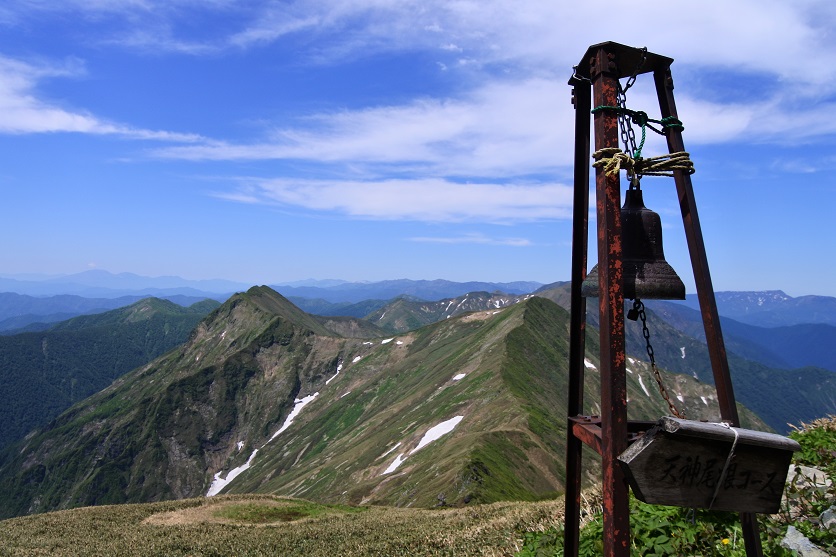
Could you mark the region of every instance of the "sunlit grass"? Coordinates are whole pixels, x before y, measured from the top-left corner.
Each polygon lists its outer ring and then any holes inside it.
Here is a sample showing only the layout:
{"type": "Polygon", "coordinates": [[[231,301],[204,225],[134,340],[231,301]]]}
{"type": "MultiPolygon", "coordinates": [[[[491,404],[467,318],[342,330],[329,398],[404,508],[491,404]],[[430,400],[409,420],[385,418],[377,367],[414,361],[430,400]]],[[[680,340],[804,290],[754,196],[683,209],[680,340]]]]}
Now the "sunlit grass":
{"type": "Polygon", "coordinates": [[[215,518],[226,519],[237,523],[252,524],[262,524],[278,522],[289,522],[309,517],[316,517],[328,513],[358,512],[364,510],[364,507],[354,507],[321,505],[304,501],[287,501],[287,502],[269,500],[255,502],[233,503],[219,506],[211,513],[215,518]]]}
{"type": "Polygon", "coordinates": [[[0,556],[48,555],[57,557],[102,555],[139,556],[301,555],[316,557],[383,555],[400,556],[454,555],[463,557],[513,555],[521,546],[522,532],[552,528],[562,523],[563,501],[558,500],[529,503],[516,502],[443,509],[402,509],[383,507],[354,507],[316,504],[305,501],[262,495],[245,495],[195,499],[173,502],[81,508],[0,521],[0,556]]]}

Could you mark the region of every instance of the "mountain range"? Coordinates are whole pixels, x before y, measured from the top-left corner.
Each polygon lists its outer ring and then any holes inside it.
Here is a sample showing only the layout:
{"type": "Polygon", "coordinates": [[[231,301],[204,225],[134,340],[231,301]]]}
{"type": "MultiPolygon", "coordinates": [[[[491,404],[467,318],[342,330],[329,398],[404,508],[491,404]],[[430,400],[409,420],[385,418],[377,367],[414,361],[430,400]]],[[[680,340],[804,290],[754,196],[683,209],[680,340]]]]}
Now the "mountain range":
{"type": "MultiPolygon", "coordinates": [[[[208,280],[192,281],[176,277],[145,277],[129,273],[114,274],[100,269],[76,274],[56,277],[30,275],[11,277],[0,277],[0,334],[22,330],[35,324],[56,322],[78,315],[100,312],[128,305],[146,297],[164,298],[185,306],[207,298],[223,302],[234,293],[246,290],[250,285],[222,280],[208,280]]],[[[543,285],[536,282],[493,283],[485,282],[455,282],[444,280],[414,280],[403,279],[374,282],[351,282],[336,280],[307,280],[271,286],[310,313],[362,317],[398,297],[427,301],[451,298],[477,291],[499,292],[513,294],[528,294],[543,285]]],[[[35,325],[35,329],[44,329],[44,325],[35,325]]]]}
{"type": "MultiPolygon", "coordinates": [[[[721,317],[720,323],[727,349],[744,358],[773,367],[788,369],[812,366],[826,369],[836,372],[836,326],[824,322],[814,323],[804,323],[772,327],[751,325],[728,317],[721,317]]],[[[647,303],[664,321],[683,333],[699,340],[704,340],[705,336],[700,311],[678,303],[654,300],[647,303]]],[[[788,321],[793,317],[774,310],[768,314],[781,321],[788,321]]]]}
{"type": "MultiPolygon", "coordinates": [[[[82,505],[162,500],[208,494],[262,492],[297,496],[330,502],[430,506],[439,501],[454,504],[548,497],[562,490],[568,354],[568,282],[539,288],[535,296],[479,290],[432,302],[407,295],[386,301],[338,302],[294,297],[328,315],[309,314],[270,287],[256,287],[232,296],[221,305],[209,299],[188,309],[152,298],[125,308],[52,325],[48,331],[10,335],[6,360],[33,371],[15,373],[3,384],[25,385],[0,397],[15,399],[18,392],[35,392],[45,400],[58,400],[25,439],[19,439],[33,424],[20,426],[0,455],[0,507],[7,516],[82,505]],[[95,388],[78,366],[105,362],[95,388]],[[55,352],[56,346],[84,346],[85,338],[96,349],[55,352]],[[108,359],[128,360],[129,353],[138,358],[117,368],[108,359]],[[70,403],[103,388],[59,415],[70,403]],[[192,319],[174,325],[174,315],[192,319]],[[25,354],[19,361],[7,354],[25,354]],[[70,364],[58,371],[58,361],[70,364]]],[[[745,427],[783,431],[791,424],[836,412],[836,375],[824,368],[796,366],[777,340],[763,342],[764,329],[724,319],[732,376],[745,427]]],[[[655,301],[648,304],[648,320],[657,359],[676,404],[692,419],[719,419],[706,346],[699,338],[700,316],[686,305],[655,301]]],[[[628,389],[631,417],[654,419],[668,412],[644,360],[646,341],[638,324],[627,322],[628,389]]],[[[586,413],[598,414],[596,311],[588,312],[586,413]]],[[[827,323],[817,323],[808,337],[829,330],[827,323]]],[[[759,293],[737,293],[736,299],[756,299],[759,293]]],[[[779,339],[788,327],[769,328],[779,339]]],[[[15,418],[0,415],[0,426],[15,418]]]]}
{"type": "MultiPolygon", "coordinates": [[[[147,277],[130,273],[115,274],[102,270],[90,270],[76,274],[56,276],[0,276],[0,292],[11,292],[40,297],[67,294],[89,297],[113,298],[128,295],[138,295],[162,297],[176,295],[221,298],[225,299],[233,293],[247,290],[249,284],[217,279],[203,280],[190,280],[173,276],[147,277]]],[[[455,282],[444,280],[419,280],[399,279],[374,282],[352,282],[337,280],[317,281],[313,280],[271,284],[273,288],[288,296],[319,298],[331,302],[357,302],[369,299],[390,299],[398,296],[405,295],[431,300],[451,297],[478,290],[499,291],[515,294],[528,293],[540,287],[541,283],[526,281],[503,283],[479,282],[455,282]]]]}
{"type": "MultiPolygon", "coordinates": [[[[802,324],[826,324],[836,326],[836,298],[825,296],[816,296],[812,295],[795,297],[789,296],[782,291],[738,292],[716,292],[715,296],[719,314],[740,322],[761,327],[775,327],[802,324]]],[[[698,310],[699,306],[696,294],[688,294],[682,304],[698,310]]]]}
{"type": "MultiPolygon", "coordinates": [[[[224,492],[278,493],[331,502],[431,506],[442,497],[449,504],[546,497],[562,491],[566,413],[568,313],[550,300],[535,296],[506,307],[461,314],[394,336],[364,320],[307,315],[269,287],[257,287],[235,295],[200,322],[183,345],[130,372],[0,453],[0,509],[8,516],[85,505],[161,500],[224,492]]],[[[714,389],[684,374],[671,376],[669,388],[693,419],[718,419],[714,389]]],[[[632,418],[654,418],[667,412],[665,403],[647,389],[652,380],[648,365],[631,358],[627,382],[632,418]]],[[[589,413],[597,413],[597,358],[591,354],[586,363],[589,413]]],[[[746,425],[761,429],[767,426],[744,408],[746,425]]]]}

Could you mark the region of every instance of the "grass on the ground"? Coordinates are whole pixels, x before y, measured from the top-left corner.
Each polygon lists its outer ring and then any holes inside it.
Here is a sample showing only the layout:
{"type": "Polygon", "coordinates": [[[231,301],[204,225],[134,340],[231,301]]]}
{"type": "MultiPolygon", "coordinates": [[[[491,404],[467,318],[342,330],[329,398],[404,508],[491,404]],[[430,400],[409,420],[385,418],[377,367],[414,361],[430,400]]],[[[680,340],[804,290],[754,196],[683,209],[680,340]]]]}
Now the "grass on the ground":
{"type": "Polygon", "coordinates": [[[562,522],[563,500],[528,503],[508,502],[462,508],[410,509],[324,505],[297,500],[263,495],[244,495],[194,499],[172,502],[80,508],[0,521],[0,556],[105,556],[250,556],[303,555],[307,557],[364,556],[419,556],[426,555],[486,556],[514,555],[521,547],[521,532],[546,530],[562,522]]]}

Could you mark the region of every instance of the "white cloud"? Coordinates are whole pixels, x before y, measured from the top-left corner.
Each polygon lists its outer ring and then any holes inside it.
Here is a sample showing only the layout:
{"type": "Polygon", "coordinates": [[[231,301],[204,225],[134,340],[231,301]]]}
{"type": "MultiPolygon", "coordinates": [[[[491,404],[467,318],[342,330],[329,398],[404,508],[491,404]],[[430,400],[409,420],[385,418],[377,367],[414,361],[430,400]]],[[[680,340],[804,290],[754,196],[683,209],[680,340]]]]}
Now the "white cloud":
{"type": "Polygon", "coordinates": [[[83,66],[77,61],[72,60],[60,65],[34,65],[0,56],[0,133],[17,134],[59,132],[67,132],[116,135],[134,139],[173,142],[189,142],[206,141],[198,135],[156,130],[141,129],[103,120],[84,110],[72,110],[38,98],[37,85],[41,79],[60,77],[76,77],[84,74],[83,66]]]}
{"type": "MultiPolygon", "coordinates": [[[[680,3],[674,8],[661,0],[646,1],[640,10],[623,10],[616,19],[599,16],[610,5],[598,0],[577,4],[489,0],[397,0],[254,2],[243,8],[230,0],[212,2],[139,0],[121,2],[68,0],[64,2],[33,1],[4,7],[0,21],[39,17],[55,12],[78,12],[87,27],[116,20],[121,24],[120,45],[219,57],[225,48],[263,48],[291,33],[301,37],[295,47],[308,62],[339,63],[350,58],[395,51],[422,51],[436,57],[438,71],[455,72],[461,81],[455,94],[417,99],[400,104],[312,114],[250,141],[206,140],[191,134],[146,130],[107,121],[85,110],[69,108],[37,97],[38,80],[73,73],[73,68],[37,68],[18,63],[0,64],[0,130],[9,133],[72,131],[187,143],[154,152],[164,158],[195,160],[298,160],[342,167],[367,179],[397,173],[408,176],[501,178],[551,174],[572,164],[573,118],[566,79],[588,45],[608,38],[635,45],[637,37],[653,51],[675,58],[674,70],[687,69],[676,90],[680,116],[686,125],[686,146],[754,139],[765,143],[804,140],[836,133],[836,121],[820,115],[836,108],[836,103],[820,103],[836,90],[835,34],[827,31],[836,25],[836,4],[825,0],[790,3],[777,0],[740,0],[734,3],[680,3]],[[719,84],[710,77],[714,71],[747,76],[746,86],[736,90],[733,80],[719,84]],[[195,34],[193,25],[176,25],[196,15],[214,15],[213,24],[195,34]],[[662,25],[649,26],[647,14],[667,14],[662,25]],[[719,87],[731,88],[720,95],[700,96],[719,87]]],[[[631,106],[655,113],[654,93],[637,87],[629,94],[631,106]]],[[[657,137],[649,142],[655,154],[665,149],[657,137]]],[[[90,40],[115,41],[114,32],[90,40]]]]}
{"type": "MultiPolygon", "coordinates": [[[[79,24],[98,30],[117,27],[129,47],[157,48],[198,54],[224,48],[261,47],[291,33],[305,31],[307,44],[319,55],[337,61],[342,57],[402,50],[448,51],[451,56],[464,49],[482,64],[505,64],[528,71],[565,72],[583,56],[586,46],[608,40],[648,47],[653,51],[675,58],[678,63],[707,68],[717,67],[773,75],[789,83],[817,84],[835,90],[836,64],[831,57],[836,41],[836,5],[830,0],[738,0],[734,2],[679,2],[672,6],[668,0],[645,0],[638,9],[620,10],[617,17],[601,17],[613,7],[603,0],[589,0],[583,3],[491,0],[355,0],[299,0],[280,3],[268,0],[243,3],[230,0],[33,0],[5,3],[0,9],[0,24],[21,24],[56,15],[74,14],[79,24]],[[190,23],[198,16],[214,18],[198,34],[190,23]]],[[[107,40],[114,41],[116,35],[105,32],[107,40]]]]}
{"type": "Polygon", "coordinates": [[[356,218],[376,220],[406,220],[448,222],[491,222],[500,223],[571,218],[572,187],[556,184],[506,185],[491,183],[455,183],[441,179],[365,181],[340,181],[276,179],[272,180],[249,180],[237,191],[230,194],[218,193],[218,197],[246,203],[264,203],[322,212],[332,212],[356,218]]]}
{"type": "MultiPolygon", "coordinates": [[[[564,154],[567,142],[555,138],[570,136],[565,83],[572,65],[579,61],[587,46],[606,38],[642,47],[675,58],[674,69],[696,69],[707,75],[716,70],[755,76],[757,81],[728,94],[729,102],[690,101],[679,92],[719,87],[708,78],[677,90],[682,114],[691,113],[688,141],[707,142],[731,140],[745,133],[766,133],[767,139],[778,135],[775,123],[790,137],[807,137],[833,133],[833,127],[797,99],[821,100],[836,91],[836,32],[836,2],[821,0],[788,3],[782,0],[739,0],[735,2],[679,3],[674,7],[664,0],[647,0],[639,10],[624,10],[611,19],[599,15],[611,6],[601,0],[572,4],[560,2],[485,0],[363,0],[347,3],[340,0],[255,1],[243,6],[231,0],[67,0],[63,2],[35,1],[6,3],[0,12],[0,23],[12,24],[60,14],[75,13],[93,42],[117,43],[130,48],[219,56],[225,48],[262,48],[291,33],[301,37],[293,55],[320,63],[342,63],[345,59],[396,51],[423,51],[437,57],[439,71],[459,71],[463,86],[471,84],[472,96],[446,100],[428,99],[396,107],[376,107],[364,112],[318,115],[332,120],[330,133],[306,131],[305,127],[277,131],[277,142],[229,146],[222,142],[169,155],[187,158],[311,158],[311,141],[325,139],[327,144],[317,155],[331,161],[356,154],[364,161],[376,134],[387,135],[386,127],[374,126],[374,118],[424,116],[440,127],[436,139],[415,137],[396,140],[384,155],[397,156],[397,149],[408,149],[417,160],[434,159],[432,141],[475,156],[474,142],[498,137],[496,148],[534,167],[568,163],[567,157],[547,163],[541,159],[547,150],[564,154]],[[469,114],[483,121],[504,117],[509,105],[519,120],[506,137],[481,135],[486,125],[460,121],[469,114]],[[537,108],[542,129],[518,134],[537,108]],[[477,97],[504,89],[513,93],[501,104],[477,97]],[[515,148],[521,138],[533,142],[526,157],[515,148]],[[665,14],[664,24],[649,26],[647,14],[665,14]],[[769,91],[766,98],[752,102],[752,91],[769,91]],[[212,25],[194,25],[192,20],[205,17],[212,25]],[[356,133],[347,133],[352,123],[360,125],[356,133]],[[531,84],[536,86],[530,95],[522,94],[531,84]],[[432,120],[452,116],[451,122],[432,120]],[[460,124],[458,133],[448,128],[460,124]]],[[[60,127],[90,129],[96,120],[82,111],[59,112],[40,114],[60,127]]],[[[473,156],[475,167],[496,158],[473,156]]],[[[718,86],[734,88],[736,83],[728,81],[718,86]]],[[[510,171],[488,168],[488,173],[510,171]]]]}
{"type": "Polygon", "coordinates": [[[557,167],[571,163],[572,128],[571,111],[561,109],[558,98],[569,106],[569,94],[565,85],[555,81],[533,79],[520,82],[489,84],[462,99],[423,99],[399,106],[387,106],[314,115],[297,127],[275,130],[270,141],[247,145],[220,143],[174,147],[155,151],[158,156],[195,160],[300,159],[320,162],[377,165],[399,165],[431,175],[458,176],[513,176],[553,171],[557,167]]]}

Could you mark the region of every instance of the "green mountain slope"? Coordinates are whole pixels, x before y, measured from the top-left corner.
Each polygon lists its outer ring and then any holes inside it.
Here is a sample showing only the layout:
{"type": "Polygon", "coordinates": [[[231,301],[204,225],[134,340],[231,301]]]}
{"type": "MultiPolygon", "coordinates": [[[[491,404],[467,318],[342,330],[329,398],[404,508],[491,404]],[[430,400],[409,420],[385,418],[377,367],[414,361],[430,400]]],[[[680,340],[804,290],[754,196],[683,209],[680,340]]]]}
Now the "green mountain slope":
{"type": "MultiPolygon", "coordinates": [[[[269,492],[331,502],[374,502],[401,506],[437,504],[440,494],[447,503],[539,498],[562,490],[565,428],[568,314],[550,301],[535,297],[505,309],[464,314],[396,337],[339,336],[268,288],[260,287],[234,296],[200,323],[183,346],[119,378],[110,387],[71,408],[39,432],[0,453],[0,513],[7,516],[86,505],[178,499],[214,492],[269,492]]],[[[668,412],[662,398],[648,390],[649,370],[635,361],[628,376],[631,418],[655,418],[668,412]]],[[[713,389],[685,376],[677,376],[671,388],[694,418],[717,419],[716,405],[708,403],[713,389]]],[[[589,413],[596,413],[597,363],[587,362],[589,413]]],[[[745,413],[748,424],[765,427],[745,413]]]]}
{"type": "Polygon", "coordinates": [[[183,342],[194,327],[208,312],[219,304],[213,301],[201,302],[187,309],[165,300],[149,298],[125,307],[100,314],[80,316],[55,325],[46,331],[0,337],[0,447],[21,438],[33,428],[43,426],[65,409],[110,384],[116,377],[151,360],[183,342]]]}

